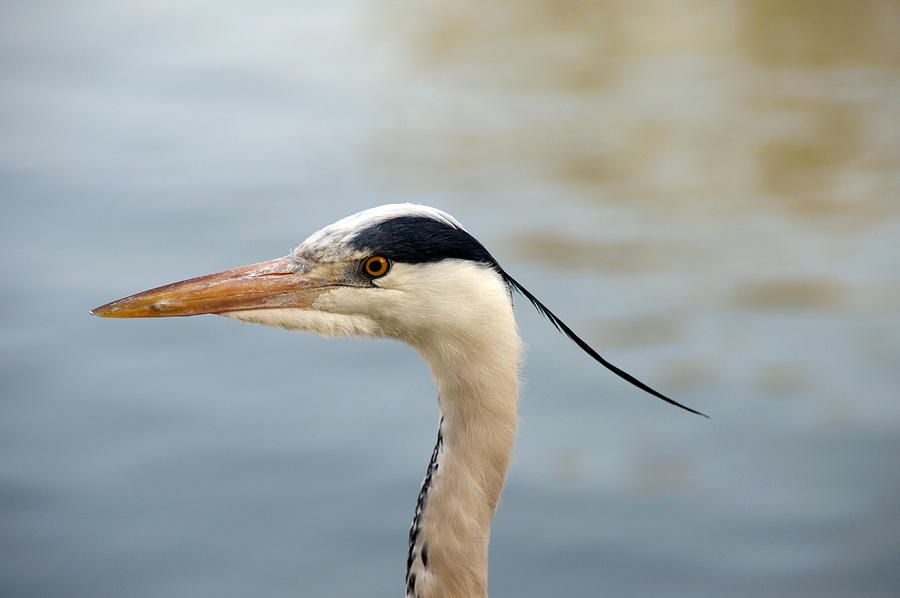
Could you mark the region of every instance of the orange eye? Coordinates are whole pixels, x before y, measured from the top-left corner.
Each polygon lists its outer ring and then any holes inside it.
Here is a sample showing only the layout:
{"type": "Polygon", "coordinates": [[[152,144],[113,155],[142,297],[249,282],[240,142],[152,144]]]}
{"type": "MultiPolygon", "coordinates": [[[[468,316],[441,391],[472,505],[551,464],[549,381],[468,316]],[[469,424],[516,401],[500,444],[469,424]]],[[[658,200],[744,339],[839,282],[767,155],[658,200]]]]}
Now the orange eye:
{"type": "Polygon", "coordinates": [[[380,277],[385,275],[389,270],[391,265],[389,260],[381,256],[373,256],[366,259],[363,266],[366,274],[372,277],[380,277]]]}

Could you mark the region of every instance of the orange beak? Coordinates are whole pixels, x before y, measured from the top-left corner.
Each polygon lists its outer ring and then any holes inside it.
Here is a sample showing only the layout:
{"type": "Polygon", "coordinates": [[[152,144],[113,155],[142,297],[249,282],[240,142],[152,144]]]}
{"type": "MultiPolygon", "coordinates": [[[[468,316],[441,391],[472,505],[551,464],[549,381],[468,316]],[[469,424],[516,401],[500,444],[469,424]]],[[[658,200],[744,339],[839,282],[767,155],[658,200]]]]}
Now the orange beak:
{"type": "Polygon", "coordinates": [[[174,283],[132,295],[109,303],[91,310],[91,314],[103,317],[126,318],[187,316],[273,308],[305,308],[310,306],[324,289],[337,285],[334,280],[309,277],[306,262],[289,256],[174,283]]]}

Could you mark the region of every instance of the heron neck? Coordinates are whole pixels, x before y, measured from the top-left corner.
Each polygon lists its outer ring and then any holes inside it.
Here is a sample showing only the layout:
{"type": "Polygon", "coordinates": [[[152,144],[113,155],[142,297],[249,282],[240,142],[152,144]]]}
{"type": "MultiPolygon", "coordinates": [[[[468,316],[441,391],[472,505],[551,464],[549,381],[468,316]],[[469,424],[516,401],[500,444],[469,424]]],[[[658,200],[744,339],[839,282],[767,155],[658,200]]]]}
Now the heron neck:
{"type": "Polygon", "coordinates": [[[510,308],[508,308],[507,329],[498,334],[487,334],[482,338],[469,338],[452,348],[442,342],[440,352],[432,352],[419,347],[428,362],[437,385],[441,418],[437,442],[419,498],[411,531],[407,579],[407,596],[418,598],[483,598],[487,596],[487,566],[491,519],[498,504],[512,452],[517,418],[519,342],[510,308]]]}

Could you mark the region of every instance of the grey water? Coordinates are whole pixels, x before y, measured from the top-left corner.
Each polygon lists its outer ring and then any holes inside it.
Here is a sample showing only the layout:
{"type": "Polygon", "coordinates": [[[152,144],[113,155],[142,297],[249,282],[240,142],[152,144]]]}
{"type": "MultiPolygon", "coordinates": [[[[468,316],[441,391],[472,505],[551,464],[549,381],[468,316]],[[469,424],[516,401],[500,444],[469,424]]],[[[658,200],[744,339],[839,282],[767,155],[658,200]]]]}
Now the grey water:
{"type": "Polygon", "coordinates": [[[400,596],[403,588],[407,529],[436,432],[437,406],[427,367],[410,348],[382,340],[330,340],[210,317],[131,321],[93,319],[87,311],[112,299],[169,282],[283,255],[314,230],[361,208],[407,200],[435,205],[457,216],[515,276],[614,363],[711,417],[709,421],[672,408],[605,372],[518,299],[517,316],[527,348],[516,455],[491,533],[491,596],[894,597],[900,584],[900,99],[896,3],[665,2],[414,2],[114,3],[5,3],[0,21],[0,319],[0,596],[16,597],[400,596]]]}

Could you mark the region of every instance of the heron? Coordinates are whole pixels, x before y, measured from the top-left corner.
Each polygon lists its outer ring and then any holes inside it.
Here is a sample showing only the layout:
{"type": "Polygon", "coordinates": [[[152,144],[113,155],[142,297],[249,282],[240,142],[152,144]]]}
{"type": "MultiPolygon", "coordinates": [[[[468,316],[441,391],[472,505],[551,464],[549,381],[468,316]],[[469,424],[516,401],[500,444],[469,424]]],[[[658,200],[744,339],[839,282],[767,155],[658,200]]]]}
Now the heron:
{"type": "Polygon", "coordinates": [[[527,289],[506,272],[484,246],[450,215],[433,207],[411,204],[388,204],[352,214],[312,234],[287,256],[162,286],[114,301],[92,310],[93,315],[112,318],[167,317],[215,314],[242,321],[317,333],[326,337],[375,337],[395,339],[414,347],[426,361],[437,388],[439,415],[437,438],[417,499],[409,535],[405,583],[406,598],[486,598],[490,525],[498,504],[512,454],[516,430],[521,343],[514,316],[512,296],[517,291],[581,349],[618,376],[665,402],[702,416],[706,415],[671,399],[606,360],[527,289]]]}

